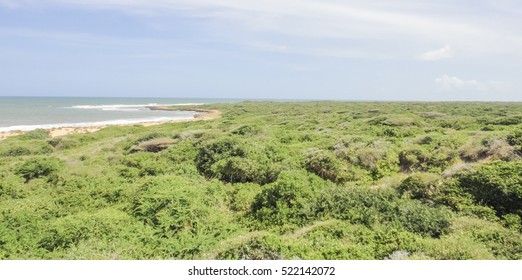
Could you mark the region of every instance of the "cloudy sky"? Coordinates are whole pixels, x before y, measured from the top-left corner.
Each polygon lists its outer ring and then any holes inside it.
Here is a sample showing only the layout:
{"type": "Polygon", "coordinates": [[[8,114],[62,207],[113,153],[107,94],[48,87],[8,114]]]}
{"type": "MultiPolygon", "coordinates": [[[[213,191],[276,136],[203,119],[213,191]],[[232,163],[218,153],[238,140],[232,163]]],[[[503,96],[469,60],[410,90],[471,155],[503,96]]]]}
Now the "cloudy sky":
{"type": "Polygon", "coordinates": [[[112,96],[319,99],[370,100],[469,100],[522,101],[522,2],[518,0],[286,0],[0,0],[0,96],[112,96]]]}

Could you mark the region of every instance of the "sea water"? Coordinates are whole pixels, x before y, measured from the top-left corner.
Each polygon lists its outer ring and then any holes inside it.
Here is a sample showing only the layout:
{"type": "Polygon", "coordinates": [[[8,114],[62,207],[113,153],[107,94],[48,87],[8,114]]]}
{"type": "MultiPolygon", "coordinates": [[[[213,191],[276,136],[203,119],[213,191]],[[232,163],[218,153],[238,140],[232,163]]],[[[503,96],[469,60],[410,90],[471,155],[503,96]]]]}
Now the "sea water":
{"type": "Polygon", "coordinates": [[[237,102],[242,100],[214,99],[164,98],[104,98],[70,97],[0,97],[0,132],[21,130],[26,131],[37,129],[47,129],[61,127],[82,127],[106,125],[128,124],[148,122],[158,122],[193,118],[196,112],[190,111],[172,111],[150,110],[147,106],[176,105],[192,105],[237,102]]]}

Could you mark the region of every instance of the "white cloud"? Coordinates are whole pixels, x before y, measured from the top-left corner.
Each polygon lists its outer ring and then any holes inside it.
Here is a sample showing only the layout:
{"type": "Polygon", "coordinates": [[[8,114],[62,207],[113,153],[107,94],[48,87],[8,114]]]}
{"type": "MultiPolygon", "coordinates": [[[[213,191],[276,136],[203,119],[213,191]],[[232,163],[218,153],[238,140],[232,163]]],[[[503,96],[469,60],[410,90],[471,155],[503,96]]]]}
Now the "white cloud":
{"type": "Polygon", "coordinates": [[[441,90],[454,91],[479,91],[483,92],[490,91],[505,91],[510,89],[511,85],[507,82],[495,81],[488,81],[482,82],[475,80],[465,80],[452,76],[444,75],[435,79],[435,81],[441,90]]]}
{"type": "Polygon", "coordinates": [[[423,60],[433,61],[438,60],[455,57],[454,56],[454,52],[450,46],[446,45],[440,49],[429,51],[418,56],[418,59],[423,60]]]}
{"type": "MultiPolygon", "coordinates": [[[[337,49],[354,49],[357,44],[355,52],[368,53],[380,52],[380,57],[411,57],[419,46],[448,44],[467,55],[481,55],[490,53],[505,54],[522,54],[522,35],[518,26],[512,24],[513,16],[506,13],[504,17],[494,18],[479,9],[470,12],[470,5],[465,1],[440,0],[435,3],[431,0],[393,0],[356,1],[352,0],[262,0],[153,0],[20,0],[28,6],[37,5],[42,8],[51,5],[64,5],[89,9],[111,9],[134,14],[150,16],[154,14],[166,15],[173,14],[199,19],[203,18],[211,27],[213,32],[227,34],[228,41],[243,44],[246,36],[264,36],[257,41],[266,40],[266,44],[278,44],[273,37],[282,36],[296,42],[292,50],[300,51],[297,46],[305,46],[318,50],[323,53],[329,51],[333,46],[337,49]],[[335,46],[325,40],[336,40],[335,46]],[[220,31],[216,26],[224,27],[220,31]]],[[[450,57],[453,50],[448,47],[422,54],[420,59],[433,60],[450,57]]],[[[0,0],[7,3],[14,1],[0,0]]]]}

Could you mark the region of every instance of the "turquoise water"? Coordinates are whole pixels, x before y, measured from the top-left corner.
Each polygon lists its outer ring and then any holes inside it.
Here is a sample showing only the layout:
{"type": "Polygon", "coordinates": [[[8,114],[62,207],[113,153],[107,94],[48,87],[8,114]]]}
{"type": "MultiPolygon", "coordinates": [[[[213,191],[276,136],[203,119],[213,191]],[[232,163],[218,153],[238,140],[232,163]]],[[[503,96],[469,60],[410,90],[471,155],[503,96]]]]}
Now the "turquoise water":
{"type": "Polygon", "coordinates": [[[196,112],[166,111],[149,110],[146,106],[157,105],[184,105],[238,102],[242,100],[230,99],[211,99],[165,98],[88,98],[66,97],[0,97],[0,132],[18,130],[27,131],[41,128],[46,129],[60,127],[81,127],[97,125],[124,124],[175,120],[180,119],[192,119],[196,112]]]}

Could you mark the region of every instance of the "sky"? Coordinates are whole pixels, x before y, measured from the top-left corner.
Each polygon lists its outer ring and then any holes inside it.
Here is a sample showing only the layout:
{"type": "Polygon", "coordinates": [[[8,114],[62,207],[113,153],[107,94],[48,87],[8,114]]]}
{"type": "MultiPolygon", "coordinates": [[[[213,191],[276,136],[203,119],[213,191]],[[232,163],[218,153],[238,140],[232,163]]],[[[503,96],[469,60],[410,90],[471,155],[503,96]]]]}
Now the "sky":
{"type": "Polygon", "coordinates": [[[172,97],[278,99],[433,101],[522,101],[522,1],[510,0],[273,0],[0,0],[0,96],[61,96],[172,97]]]}

